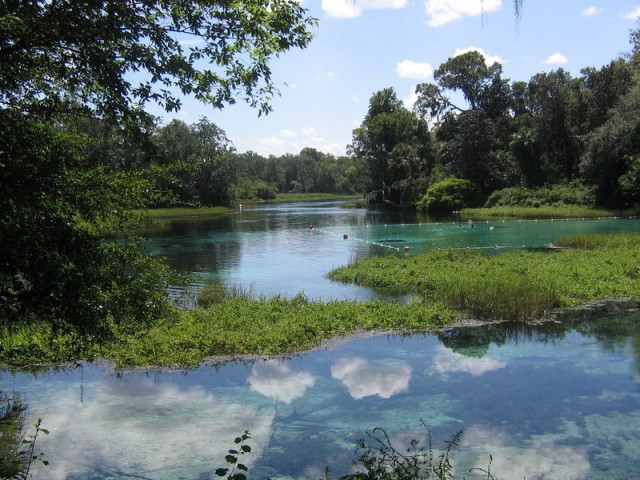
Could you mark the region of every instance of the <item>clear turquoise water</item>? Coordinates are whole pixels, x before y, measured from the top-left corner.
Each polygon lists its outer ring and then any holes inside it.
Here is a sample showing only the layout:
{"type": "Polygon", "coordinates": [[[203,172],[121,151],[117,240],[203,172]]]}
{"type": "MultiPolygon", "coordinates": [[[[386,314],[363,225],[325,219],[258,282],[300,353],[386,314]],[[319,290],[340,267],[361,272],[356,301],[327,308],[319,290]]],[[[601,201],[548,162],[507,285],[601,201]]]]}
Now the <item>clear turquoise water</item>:
{"type": "Polygon", "coordinates": [[[640,232],[640,220],[571,220],[475,223],[473,229],[450,218],[438,222],[416,213],[342,209],[339,202],[315,202],[311,203],[294,203],[250,208],[227,216],[208,219],[194,218],[172,223],[167,230],[150,236],[146,248],[149,253],[166,257],[170,265],[181,271],[197,274],[196,283],[214,279],[252,289],[256,294],[293,296],[301,291],[310,298],[333,299],[363,299],[385,295],[367,289],[335,283],[325,278],[327,272],[354,259],[382,254],[411,255],[435,248],[476,248],[493,254],[507,249],[542,247],[563,237],[580,233],[623,231],[640,232]]]}
{"type": "MultiPolygon", "coordinates": [[[[25,429],[40,417],[50,433],[37,441],[50,466],[35,465],[35,479],[210,479],[237,437],[245,430],[251,431],[253,452],[243,460],[251,467],[251,478],[319,479],[328,466],[334,479],[350,471],[356,441],[377,426],[385,429],[398,446],[425,436],[420,419],[429,424],[435,448],[441,448],[454,432],[463,431],[462,443],[456,451],[457,478],[487,478],[467,471],[474,467],[486,468],[492,455],[491,472],[500,479],[592,480],[640,478],[640,313],[606,315],[595,312],[535,327],[501,325],[452,330],[438,335],[388,336],[361,338],[290,358],[230,363],[223,366],[206,365],[187,371],[113,372],[108,365],[97,363],[30,374],[0,370],[0,393],[20,395],[27,403],[25,429]]],[[[181,270],[254,287],[257,293],[292,295],[301,291],[314,298],[368,298],[378,293],[331,283],[323,277],[329,269],[352,259],[379,253],[410,255],[431,248],[481,248],[492,254],[508,248],[537,248],[570,234],[600,231],[640,231],[640,222],[629,220],[558,221],[476,224],[473,228],[450,221],[435,222],[412,214],[394,218],[383,212],[343,210],[333,203],[283,205],[252,209],[217,219],[182,221],[150,239],[147,248],[181,270]]]]}
{"type": "Polygon", "coordinates": [[[334,479],[350,471],[356,441],[377,426],[385,429],[399,448],[413,438],[426,438],[420,419],[429,424],[435,448],[441,448],[454,432],[463,431],[462,443],[455,453],[458,478],[487,478],[467,471],[474,467],[486,468],[492,455],[491,472],[501,479],[590,480],[635,479],[640,466],[640,313],[584,316],[535,327],[500,325],[453,330],[439,335],[390,336],[363,338],[290,358],[201,367],[189,371],[113,372],[98,363],[34,374],[1,372],[0,384],[5,393],[18,392],[29,404],[27,426],[40,417],[51,433],[37,441],[51,465],[36,465],[35,478],[52,479],[210,479],[238,434],[249,429],[253,451],[243,459],[250,468],[251,478],[318,479],[328,465],[334,479]]]}

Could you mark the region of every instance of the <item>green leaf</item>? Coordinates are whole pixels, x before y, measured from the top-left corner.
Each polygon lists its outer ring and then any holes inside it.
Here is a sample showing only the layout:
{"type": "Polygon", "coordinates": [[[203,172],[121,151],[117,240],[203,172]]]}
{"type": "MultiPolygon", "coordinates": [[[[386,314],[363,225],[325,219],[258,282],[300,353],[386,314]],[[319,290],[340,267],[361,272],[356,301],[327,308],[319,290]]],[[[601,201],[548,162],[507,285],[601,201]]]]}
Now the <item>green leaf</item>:
{"type": "Polygon", "coordinates": [[[228,471],[228,468],[217,468],[215,472],[216,475],[222,477],[226,475],[228,471]]]}

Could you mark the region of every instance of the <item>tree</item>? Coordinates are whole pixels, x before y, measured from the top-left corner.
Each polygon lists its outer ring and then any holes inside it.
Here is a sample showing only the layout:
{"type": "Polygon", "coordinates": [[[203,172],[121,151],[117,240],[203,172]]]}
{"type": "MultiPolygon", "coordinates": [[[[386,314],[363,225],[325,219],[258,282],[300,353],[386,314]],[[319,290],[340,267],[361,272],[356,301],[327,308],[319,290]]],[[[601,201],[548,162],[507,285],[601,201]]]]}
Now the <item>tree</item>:
{"type": "Polygon", "coordinates": [[[381,191],[383,196],[387,194],[402,197],[405,186],[417,177],[428,175],[433,164],[430,138],[426,122],[405,108],[392,88],[387,88],[374,94],[370,100],[368,112],[360,128],[354,130],[351,148],[357,157],[363,158],[367,162],[369,178],[367,186],[367,191],[381,191]],[[402,187],[395,195],[392,191],[386,192],[395,184],[402,187]]]}
{"type": "Polygon", "coordinates": [[[269,100],[277,92],[271,79],[270,59],[294,47],[306,48],[312,37],[309,29],[316,24],[299,3],[287,0],[232,0],[228,2],[143,0],[138,2],[98,0],[84,3],[76,0],[38,1],[14,0],[0,4],[0,105],[45,113],[65,111],[71,103],[120,123],[140,115],[144,106],[150,101],[159,102],[168,112],[180,108],[180,95],[192,95],[199,100],[218,108],[242,98],[263,113],[271,111],[269,100]]]}
{"type": "Polygon", "coordinates": [[[486,198],[494,189],[507,187],[518,183],[520,179],[520,171],[514,159],[507,153],[500,149],[496,124],[483,110],[477,109],[464,112],[457,116],[449,118],[440,135],[446,133],[445,142],[440,153],[440,161],[448,175],[472,181],[481,197],[486,198]]]}
{"type": "MultiPolygon", "coordinates": [[[[299,3],[287,0],[231,0],[227,2],[168,0],[113,1],[43,0],[13,0],[0,3],[0,248],[0,320],[9,324],[25,321],[45,321],[62,328],[73,326],[106,335],[114,329],[125,329],[160,318],[168,312],[167,275],[162,266],[132,248],[102,241],[100,230],[123,220],[123,211],[144,205],[154,193],[149,182],[133,168],[126,174],[113,166],[112,159],[99,151],[89,159],[91,141],[77,128],[82,118],[100,122],[100,127],[117,139],[126,130],[144,136],[149,130],[149,118],[143,108],[152,101],[173,112],[180,107],[180,95],[189,95],[218,108],[242,98],[265,114],[271,109],[269,101],[277,92],[271,79],[270,59],[294,47],[305,48],[312,38],[310,30],[316,23],[299,3]]],[[[200,143],[208,148],[205,156],[217,154],[209,148],[220,141],[219,131],[210,124],[199,124],[200,143]]]]}
{"type": "Polygon", "coordinates": [[[471,109],[477,108],[483,100],[488,103],[491,92],[488,91],[492,84],[500,83],[499,78],[503,68],[497,62],[487,67],[485,57],[480,53],[476,51],[470,51],[463,54],[450,58],[434,72],[434,77],[440,86],[447,89],[456,90],[460,90],[469,104],[471,109]]]}

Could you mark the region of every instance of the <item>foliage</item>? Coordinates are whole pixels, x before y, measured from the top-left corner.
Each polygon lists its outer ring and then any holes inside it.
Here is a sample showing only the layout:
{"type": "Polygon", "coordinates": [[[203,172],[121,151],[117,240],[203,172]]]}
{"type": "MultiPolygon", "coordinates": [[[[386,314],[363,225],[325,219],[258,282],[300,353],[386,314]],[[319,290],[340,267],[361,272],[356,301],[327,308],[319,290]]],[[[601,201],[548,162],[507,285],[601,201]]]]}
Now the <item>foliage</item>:
{"type": "Polygon", "coordinates": [[[128,210],[182,198],[192,204],[229,203],[236,174],[229,156],[230,144],[220,129],[203,119],[192,130],[178,122],[156,132],[155,145],[148,140],[154,124],[142,108],[152,101],[170,112],[180,108],[180,95],[189,95],[218,108],[242,98],[263,113],[270,111],[270,101],[277,91],[271,79],[270,59],[290,49],[307,47],[315,21],[298,2],[252,0],[221,3],[203,1],[89,2],[64,1],[6,2],[0,5],[0,187],[3,193],[0,203],[0,325],[19,332],[29,322],[53,324],[50,340],[65,337],[68,331],[81,331],[105,338],[171,315],[165,290],[171,279],[163,265],[140,254],[133,245],[121,246],[103,241],[99,234],[129,222],[128,210]]]}
{"type": "Polygon", "coordinates": [[[471,181],[457,178],[449,178],[432,185],[417,205],[417,209],[432,212],[447,212],[458,211],[470,205],[476,193],[474,184],[471,181]]]}
{"type": "Polygon", "coordinates": [[[41,426],[43,420],[39,418],[34,425],[35,429],[34,433],[26,436],[22,441],[22,443],[26,449],[20,452],[20,454],[26,456],[26,464],[24,470],[18,473],[14,478],[21,480],[25,480],[29,478],[31,467],[35,461],[43,462],[41,463],[46,466],[49,466],[49,461],[45,459],[45,456],[43,452],[35,453],[36,442],[39,435],[48,435],[49,431],[41,426]]]}
{"type": "MultiPolygon", "coordinates": [[[[412,439],[409,446],[401,450],[394,445],[386,431],[379,427],[368,433],[369,442],[362,439],[357,442],[356,452],[360,452],[356,463],[362,465],[363,471],[341,477],[341,480],[451,480],[455,478],[454,458],[453,451],[459,444],[462,436],[462,432],[455,433],[447,443],[445,448],[439,455],[433,450],[431,434],[426,424],[422,423],[428,434],[426,445],[422,446],[420,440],[412,439]]],[[[492,478],[489,473],[488,478],[492,478]]]]}
{"type": "Polygon", "coordinates": [[[243,435],[235,438],[234,442],[237,446],[237,449],[233,448],[228,451],[228,454],[225,458],[226,462],[232,467],[223,467],[217,468],[215,472],[217,476],[224,477],[228,480],[246,480],[246,473],[241,472],[248,472],[248,468],[243,463],[239,463],[239,458],[242,456],[251,452],[251,446],[245,443],[251,438],[248,431],[245,431],[243,435]]]}
{"type": "Polygon", "coordinates": [[[206,283],[199,292],[197,298],[197,305],[204,308],[219,304],[232,299],[238,299],[251,300],[254,296],[253,292],[251,288],[245,288],[241,285],[236,284],[232,285],[225,284],[219,281],[212,281],[206,283]]]}
{"type": "Polygon", "coordinates": [[[233,357],[239,355],[283,355],[316,347],[324,340],[364,331],[425,331],[450,323],[454,317],[453,311],[436,303],[415,302],[406,305],[380,301],[370,301],[362,303],[345,301],[311,302],[302,293],[290,299],[279,297],[250,300],[235,298],[208,307],[182,312],[177,320],[154,326],[129,335],[122,335],[117,341],[106,346],[102,355],[122,366],[145,365],[196,365],[208,357],[233,357]]]}
{"type": "Polygon", "coordinates": [[[360,127],[353,131],[353,142],[350,147],[355,156],[366,161],[368,178],[366,188],[371,194],[374,201],[382,200],[402,204],[407,201],[406,197],[412,183],[415,179],[429,174],[433,164],[433,155],[431,149],[431,141],[425,121],[417,118],[414,114],[405,108],[392,88],[387,88],[374,94],[370,100],[368,112],[360,127]]]}
{"type": "MultiPolygon", "coordinates": [[[[592,219],[599,218],[609,218],[617,216],[624,216],[628,211],[614,211],[577,206],[547,207],[549,206],[531,207],[505,207],[497,206],[489,208],[467,208],[461,211],[463,219],[482,220],[517,219],[526,220],[563,219],[586,218],[592,219]]],[[[629,210],[629,214],[634,213],[629,210]]]]}
{"type": "Polygon", "coordinates": [[[0,187],[4,193],[0,201],[0,259],[0,321],[8,325],[37,319],[61,326],[68,322],[89,330],[108,330],[107,323],[112,322],[123,325],[148,321],[165,314],[167,304],[165,289],[168,280],[161,265],[139,253],[133,246],[121,247],[102,241],[95,233],[104,225],[115,225],[123,220],[127,209],[142,204],[146,183],[138,177],[109,172],[102,168],[87,169],[82,164],[81,152],[83,137],[59,131],[44,124],[31,122],[19,115],[0,110],[0,118],[3,134],[0,138],[0,187]]]}
{"type": "Polygon", "coordinates": [[[141,113],[141,109],[149,101],[157,102],[169,112],[180,108],[180,95],[191,95],[207,104],[220,107],[242,97],[265,114],[271,109],[269,101],[277,91],[271,79],[270,60],[289,49],[307,47],[312,37],[310,30],[316,23],[299,3],[282,0],[267,2],[257,0],[228,2],[224,4],[200,1],[186,3],[177,1],[113,2],[103,0],[85,3],[65,0],[54,2],[23,2],[4,4],[0,9],[2,34],[0,38],[0,105],[42,111],[63,111],[70,106],[70,98],[77,99],[76,106],[93,111],[99,116],[106,115],[120,123],[141,113]],[[129,72],[141,72],[134,82],[129,77],[129,72]]]}
{"type": "Polygon", "coordinates": [[[25,458],[19,452],[23,436],[22,432],[27,405],[19,395],[8,396],[0,391],[0,478],[14,478],[20,474],[25,468],[24,462],[25,458]]]}
{"type": "Polygon", "coordinates": [[[543,187],[535,189],[530,189],[522,187],[512,187],[494,191],[487,200],[485,204],[486,208],[501,206],[522,207],[528,207],[537,208],[543,206],[561,207],[574,205],[591,208],[595,205],[594,189],[584,185],[577,181],[574,181],[568,184],[559,184],[548,187],[543,187]]]}

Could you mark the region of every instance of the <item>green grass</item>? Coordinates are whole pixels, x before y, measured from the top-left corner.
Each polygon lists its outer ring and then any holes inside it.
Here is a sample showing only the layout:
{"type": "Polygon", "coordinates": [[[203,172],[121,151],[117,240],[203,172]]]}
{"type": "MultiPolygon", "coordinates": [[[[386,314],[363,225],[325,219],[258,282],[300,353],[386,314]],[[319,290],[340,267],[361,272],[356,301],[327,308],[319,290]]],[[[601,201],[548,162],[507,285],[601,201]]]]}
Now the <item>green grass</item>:
{"type": "Polygon", "coordinates": [[[251,291],[240,288],[221,293],[215,284],[211,287],[203,307],[188,311],[176,311],[173,317],[155,325],[115,331],[107,342],[70,329],[55,329],[43,323],[0,328],[0,362],[15,365],[30,365],[102,357],[122,367],[149,365],[196,365],[208,357],[231,357],[239,355],[286,355],[316,347],[324,340],[365,331],[391,331],[400,332],[429,331],[449,324],[464,314],[477,319],[500,319],[521,320],[538,319],[558,308],[584,305],[600,299],[627,297],[640,302],[640,234],[601,234],[578,236],[555,242],[568,249],[543,252],[517,251],[490,256],[475,251],[459,250],[439,250],[412,257],[387,256],[364,259],[330,272],[330,278],[340,281],[410,293],[421,299],[408,304],[378,301],[357,302],[343,301],[321,302],[308,300],[302,293],[293,298],[251,299],[251,291]]]}
{"type": "Polygon", "coordinates": [[[166,208],[152,209],[134,212],[141,215],[145,215],[153,219],[167,219],[179,217],[194,216],[203,216],[220,215],[236,211],[232,208],[219,206],[214,207],[186,208],[166,208]]]}
{"type": "Polygon", "coordinates": [[[208,308],[201,308],[183,313],[177,321],[158,326],[121,339],[107,348],[107,358],[121,365],[198,365],[204,358],[216,356],[231,357],[239,355],[284,355],[317,347],[323,340],[363,331],[425,331],[446,325],[455,318],[454,312],[438,304],[426,304],[420,302],[404,305],[389,302],[371,301],[364,303],[340,301],[326,303],[308,301],[302,294],[291,299],[277,298],[257,300],[233,299],[208,308]]]}
{"type": "Polygon", "coordinates": [[[322,193],[287,193],[285,194],[278,194],[275,199],[266,201],[269,203],[299,202],[308,201],[337,200],[345,200],[357,198],[361,198],[363,196],[359,194],[344,194],[322,193]]]}
{"type": "Polygon", "coordinates": [[[509,218],[530,219],[549,219],[556,218],[560,219],[569,218],[590,218],[607,217],[624,216],[624,212],[617,212],[599,209],[595,209],[579,206],[573,206],[557,207],[543,206],[538,208],[528,207],[503,207],[481,208],[469,208],[461,210],[461,215],[464,219],[485,220],[509,218]]]}
{"type": "Polygon", "coordinates": [[[627,297],[640,298],[640,234],[621,234],[584,237],[559,241],[558,245],[577,246],[581,248],[555,252],[539,252],[517,251],[490,257],[475,251],[453,250],[433,251],[418,256],[401,258],[392,256],[364,259],[330,272],[329,279],[372,287],[398,289],[420,295],[427,299],[440,301],[450,308],[466,312],[474,318],[524,320],[539,318],[560,307],[572,307],[610,297],[627,297]]]}

